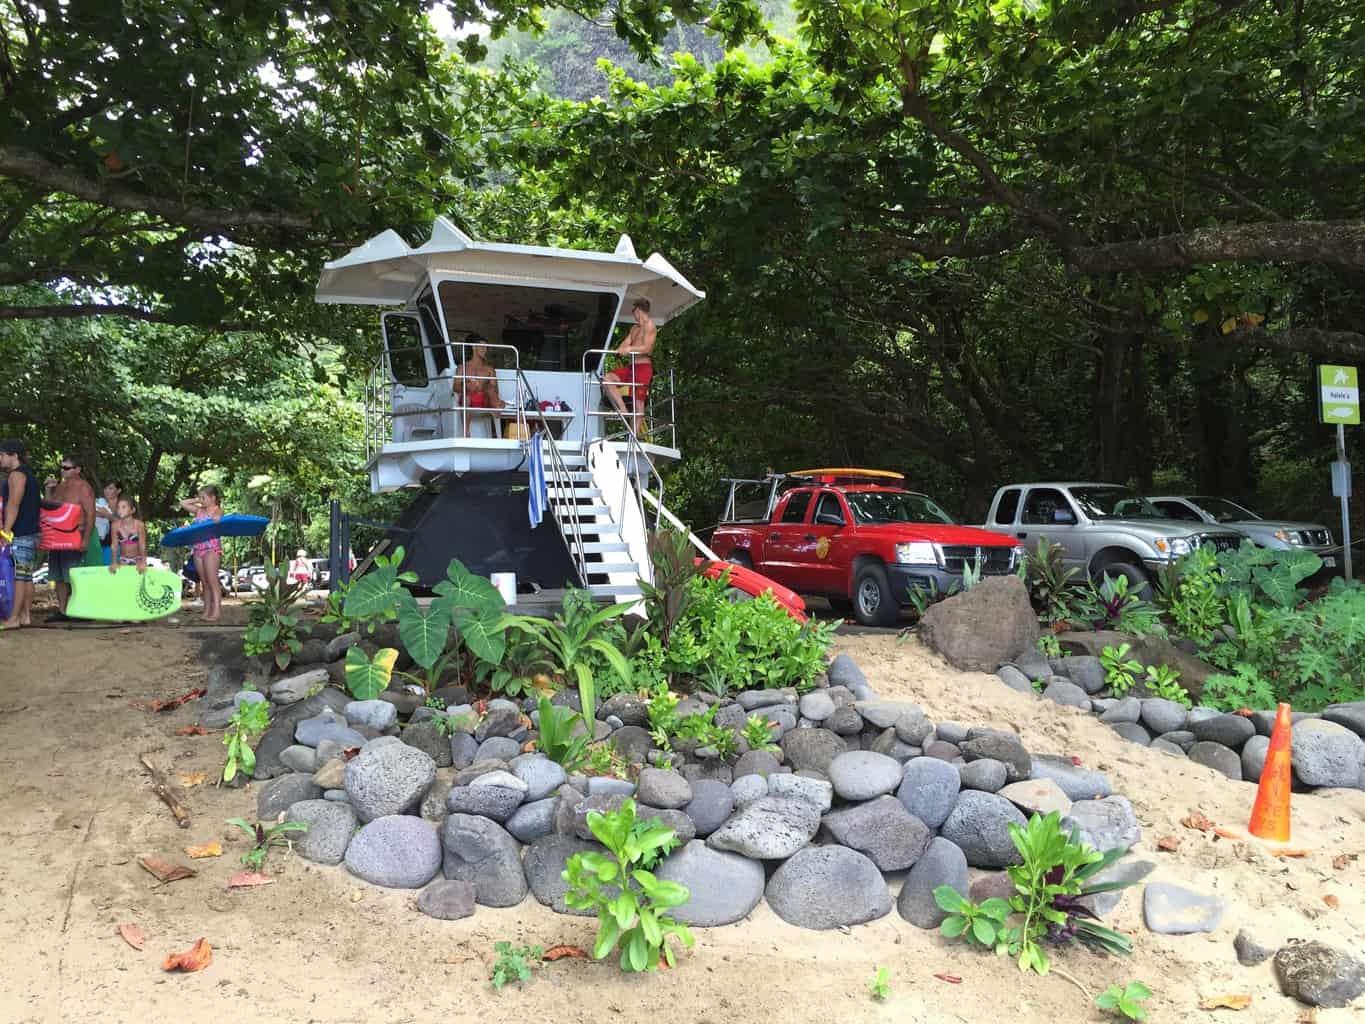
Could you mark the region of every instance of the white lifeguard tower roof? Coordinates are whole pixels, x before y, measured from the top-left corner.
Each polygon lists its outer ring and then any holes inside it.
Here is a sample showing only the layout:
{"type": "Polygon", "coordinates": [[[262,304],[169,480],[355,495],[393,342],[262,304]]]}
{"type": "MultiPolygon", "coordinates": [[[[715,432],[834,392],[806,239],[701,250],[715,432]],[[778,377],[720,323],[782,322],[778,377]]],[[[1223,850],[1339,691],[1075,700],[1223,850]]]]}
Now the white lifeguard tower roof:
{"type": "Polygon", "coordinates": [[[340,258],[325,264],[316,291],[316,302],[325,303],[371,305],[404,305],[432,272],[454,272],[466,277],[486,277],[490,282],[547,281],[613,288],[627,287],[619,318],[629,321],[634,300],[642,297],[650,301],[652,319],[661,325],[706,297],[658,252],[641,261],[630,238],[623,234],[614,252],[607,252],[476,241],[442,216],[436,219],[429,241],[412,248],[394,230],[386,230],[340,258]]]}

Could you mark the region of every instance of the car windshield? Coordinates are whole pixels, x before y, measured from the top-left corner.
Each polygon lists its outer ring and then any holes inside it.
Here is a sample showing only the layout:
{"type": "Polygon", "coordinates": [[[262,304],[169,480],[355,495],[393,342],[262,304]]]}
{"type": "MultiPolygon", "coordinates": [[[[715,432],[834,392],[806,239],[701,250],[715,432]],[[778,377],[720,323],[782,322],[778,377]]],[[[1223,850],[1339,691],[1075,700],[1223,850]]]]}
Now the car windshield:
{"type": "Polygon", "coordinates": [[[1189,500],[1214,518],[1219,523],[1251,520],[1260,518],[1250,511],[1226,499],[1215,497],[1194,497],[1189,500]]]}
{"type": "Polygon", "coordinates": [[[915,522],[920,523],[952,523],[952,519],[932,501],[925,496],[906,492],[853,492],[845,495],[857,523],[879,523],[915,522]]]}
{"type": "Polygon", "coordinates": [[[1071,494],[1087,517],[1093,519],[1124,518],[1163,518],[1162,513],[1147,500],[1131,490],[1119,487],[1071,487],[1071,494]]]}

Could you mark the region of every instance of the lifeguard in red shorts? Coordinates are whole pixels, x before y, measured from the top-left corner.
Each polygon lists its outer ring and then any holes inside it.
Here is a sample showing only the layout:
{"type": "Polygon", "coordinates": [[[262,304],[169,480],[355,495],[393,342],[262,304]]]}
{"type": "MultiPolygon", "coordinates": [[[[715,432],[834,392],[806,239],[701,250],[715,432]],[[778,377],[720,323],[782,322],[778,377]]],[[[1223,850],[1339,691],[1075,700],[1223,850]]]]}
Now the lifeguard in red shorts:
{"type": "Polygon", "coordinates": [[[655,347],[657,328],[650,316],[650,304],[647,299],[637,298],[632,305],[632,313],[635,323],[615,353],[626,359],[627,365],[603,375],[603,391],[616,410],[631,423],[632,431],[639,437],[643,426],[645,401],[653,374],[652,355],[655,347]],[[631,409],[627,410],[622,391],[628,392],[631,399],[631,409]]]}

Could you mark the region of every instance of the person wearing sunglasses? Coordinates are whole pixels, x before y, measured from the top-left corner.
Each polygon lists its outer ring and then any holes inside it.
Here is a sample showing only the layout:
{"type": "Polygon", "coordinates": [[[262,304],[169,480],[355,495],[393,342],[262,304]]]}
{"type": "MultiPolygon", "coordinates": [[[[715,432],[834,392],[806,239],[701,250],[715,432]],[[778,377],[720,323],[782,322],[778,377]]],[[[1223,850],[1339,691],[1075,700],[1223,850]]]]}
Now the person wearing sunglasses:
{"type": "Polygon", "coordinates": [[[48,500],[61,504],[74,504],[80,507],[80,519],[79,536],[82,544],[78,550],[48,551],[49,581],[55,584],[59,613],[64,618],[71,593],[70,570],[85,563],[85,548],[90,542],[94,532],[94,517],[95,499],[93,488],[81,476],[82,464],[78,458],[69,456],[62,459],[60,465],[61,479],[48,478],[45,482],[48,500]]]}

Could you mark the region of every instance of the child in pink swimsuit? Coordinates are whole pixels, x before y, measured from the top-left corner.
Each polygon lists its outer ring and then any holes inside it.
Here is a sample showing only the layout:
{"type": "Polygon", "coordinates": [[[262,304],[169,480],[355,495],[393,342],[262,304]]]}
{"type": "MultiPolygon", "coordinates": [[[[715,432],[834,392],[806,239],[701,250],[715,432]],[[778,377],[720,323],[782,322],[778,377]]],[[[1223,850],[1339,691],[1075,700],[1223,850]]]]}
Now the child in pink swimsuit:
{"type": "MultiPolygon", "coordinates": [[[[221,614],[222,593],[218,574],[221,562],[222,546],[219,538],[215,537],[192,546],[193,557],[203,593],[205,621],[218,621],[221,614]]],[[[221,520],[223,514],[220,504],[220,493],[216,487],[209,485],[200,488],[196,497],[180,501],[181,508],[194,513],[194,524],[221,520]]]]}
{"type": "Polygon", "coordinates": [[[116,503],[115,509],[117,516],[111,527],[112,558],[109,567],[110,574],[116,573],[119,568],[126,565],[136,566],[139,573],[146,573],[146,534],[144,525],[138,518],[138,508],[136,502],[127,497],[120,497],[116,503]]]}

